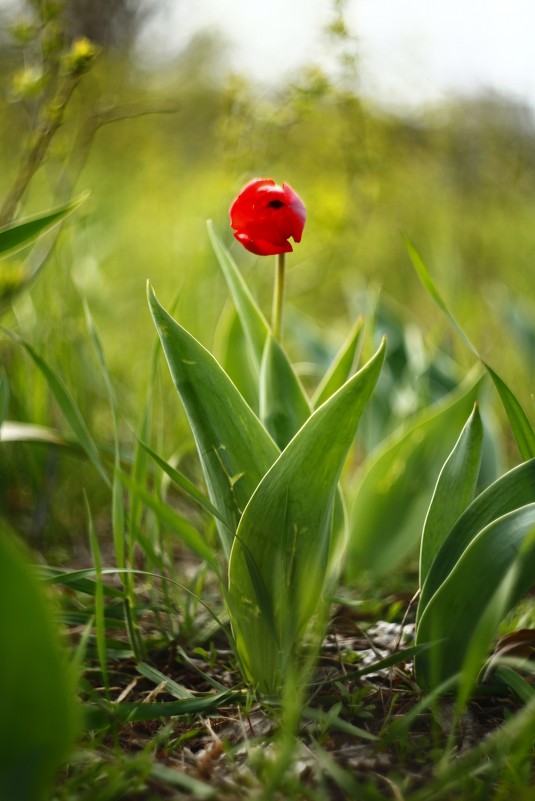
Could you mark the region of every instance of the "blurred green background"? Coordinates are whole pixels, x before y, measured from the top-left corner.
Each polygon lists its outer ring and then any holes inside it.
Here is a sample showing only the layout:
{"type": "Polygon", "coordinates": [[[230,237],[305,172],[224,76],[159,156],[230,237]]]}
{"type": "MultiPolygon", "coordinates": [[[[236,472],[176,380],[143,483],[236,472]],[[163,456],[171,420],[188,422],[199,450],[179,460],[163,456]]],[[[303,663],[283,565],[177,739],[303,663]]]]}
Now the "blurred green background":
{"type": "MultiPolygon", "coordinates": [[[[175,317],[221,358],[223,333],[229,322],[226,290],[206,235],[206,220],[212,218],[268,314],[273,264],[241,250],[228,229],[228,206],[243,184],[256,175],[290,183],[307,203],[308,217],[303,241],[287,261],[287,335],[289,351],[306,376],[311,362],[326,363],[358,315],[382,308],[375,336],[390,326],[389,348],[395,352],[400,336],[431,353],[446,353],[466,372],[473,362],[419,283],[403,245],[403,231],[417,245],[452,308],[482,354],[509,383],[525,407],[530,406],[535,366],[534,258],[535,248],[535,128],[530,110],[512,99],[489,94],[454,100],[410,116],[389,113],[358,96],[359,50],[335,3],[332,25],[325,31],[325,46],[332,56],[328,75],[313,59],[288,79],[266,89],[227,69],[225,49],[216,36],[198,36],[166,66],[148,69],[131,46],[145,19],[135,4],[70,2],[58,18],[52,3],[33,2],[3,11],[5,24],[0,42],[0,169],[2,194],[6,196],[53,96],[51,85],[61,79],[61,61],[43,46],[43,32],[25,34],[21,20],[36,20],[58,38],[56,53],[67,52],[75,36],[88,35],[103,51],[76,88],[62,124],[17,211],[17,218],[51,207],[88,188],[91,196],[63,229],[51,257],[30,288],[6,305],[2,323],[30,342],[65,379],[97,441],[110,443],[113,429],[106,390],[86,324],[82,299],[87,301],[103,343],[120,408],[120,430],[128,451],[150,381],[150,360],[156,337],[144,294],[147,278],[166,307],[176,299],[175,317]]],[[[44,446],[5,443],[0,454],[0,500],[3,519],[37,546],[70,547],[86,531],[80,486],[90,486],[106,513],[108,497],[88,465],[44,446]]],[[[3,337],[0,352],[11,390],[6,418],[66,428],[45,383],[21,348],[3,337]]],[[[161,370],[153,437],[165,452],[192,448],[186,424],[167,373],[161,370]]],[[[2,287],[16,280],[26,253],[1,262],[2,287]]],[[[409,399],[406,416],[418,410],[409,399]]]]}

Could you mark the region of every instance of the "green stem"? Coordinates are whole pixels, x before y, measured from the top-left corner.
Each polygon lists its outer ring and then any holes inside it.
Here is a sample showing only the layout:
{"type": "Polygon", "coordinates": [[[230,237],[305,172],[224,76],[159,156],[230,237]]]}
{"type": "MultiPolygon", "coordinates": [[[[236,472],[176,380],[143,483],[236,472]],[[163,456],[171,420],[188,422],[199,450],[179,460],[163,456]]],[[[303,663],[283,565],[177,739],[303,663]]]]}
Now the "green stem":
{"type": "Polygon", "coordinates": [[[282,314],[284,290],[285,264],[285,253],[276,254],[275,284],[274,289],[272,315],[272,330],[275,340],[281,340],[282,322],[282,314]]]}

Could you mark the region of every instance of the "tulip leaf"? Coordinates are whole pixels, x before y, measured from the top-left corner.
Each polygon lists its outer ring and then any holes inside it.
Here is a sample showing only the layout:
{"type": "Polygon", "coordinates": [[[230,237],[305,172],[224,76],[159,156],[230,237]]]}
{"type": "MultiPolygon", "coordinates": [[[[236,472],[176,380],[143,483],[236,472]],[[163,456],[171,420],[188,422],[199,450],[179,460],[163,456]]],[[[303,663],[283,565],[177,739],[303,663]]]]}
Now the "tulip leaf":
{"type": "Polygon", "coordinates": [[[211,222],[208,222],[208,231],[211,242],[231,294],[254,360],[259,369],[266,339],[270,331],[270,327],[258,305],[250,292],[244,279],[230,254],[221,241],[211,222]]]}
{"type": "Polygon", "coordinates": [[[66,217],[77,209],[88,197],[88,193],[85,193],[78,198],[52,210],[0,228],[0,252],[3,256],[17,251],[33,242],[43,233],[59,223],[66,217]]]}
{"type": "Polygon", "coordinates": [[[364,326],[364,319],[359,317],[349,335],[336,355],[316,390],[311,403],[315,409],[328,399],[347,379],[350,374],[361,339],[364,326]]]}
{"type": "Polygon", "coordinates": [[[226,555],[230,554],[232,539],[242,512],[261,479],[279,455],[279,450],[259,420],[226,374],[211,354],[164,310],[149,286],[148,297],[152,314],[175,385],[187,415],[197,446],[206,481],[210,500],[225,520],[225,525],[216,521],[226,555]]]}
{"type": "Polygon", "coordinates": [[[475,494],[482,456],[483,436],[483,429],[477,403],[454,448],[441,470],[425,522],[422,536],[420,556],[420,588],[427,577],[431,564],[454,524],[471,502],[475,494]]]}
{"type": "Polygon", "coordinates": [[[464,551],[481,530],[497,519],[523,506],[535,503],[535,459],[523,463],[502,476],[489,486],[474,500],[457,521],[445,539],[431,566],[422,587],[419,603],[419,614],[424,611],[428,603],[452,570],[464,551]]]}
{"type": "Polygon", "coordinates": [[[41,585],[27,563],[27,559],[5,531],[0,531],[0,641],[2,645],[2,657],[0,661],[0,798],[7,800],[41,801],[49,796],[52,779],[74,744],[78,729],[78,707],[75,696],[76,678],[61,647],[59,633],[41,585]]]}
{"type": "Polygon", "coordinates": [[[525,461],[535,457],[535,432],[528,418],[518,400],[510,389],[488,364],[483,362],[497,390],[509,420],[520,454],[525,461]]]}
{"type": "Polygon", "coordinates": [[[507,604],[502,604],[503,612],[508,612],[532,585],[535,572],[535,502],[498,518],[481,530],[464,551],[449,574],[424,609],[417,628],[417,643],[433,642],[432,648],[417,655],[415,659],[415,668],[418,681],[423,687],[433,686],[456,674],[461,668],[469,650],[472,637],[497,589],[506,578],[509,570],[514,568],[516,572],[515,581],[508,595],[507,604]]]}
{"type": "Polygon", "coordinates": [[[227,374],[231,379],[241,394],[258,416],[259,410],[259,365],[254,359],[239,317],[234,308],[229,306],[218,325],[216,335],[215,352],[220,353],[221,364],[227,374]]]}
{"type": "Polygon", "coordinates": [[[374,451],[363,464],[360,480],[350,513],[350,537],[347,562],[347,578],[355,581],[363,568],[377,575],[387,573],[418,541],[439,472],[458,435],[459,430],[466,420],[480,389],[481,377],[475,381],[469,379],[437,404],[425,409],[413,418],[408,430],[404,427],[397,430],[374,451]]]}
{"type": "Polygon", "coordinates": [[[282,450],[297,432],[310,415],[311,409],[304,389],[280,344],[273,336],[269,335],[265,345],[260,374],[260,419],[277,444],[282,450]]]}
{"type": "Polygon", "coordinates": [[[420,254],[409,238],[405,236],[405,242],[409,255],[421,281],[445,315],[462,340],[474,355],[478,358],[489,374],[499,395],[506,413],[521,456],[525,460],[535,457],[535,431],[521,405],[513,393],[505,383],[497,374],[481,357],[449,309],[434,282],[420,254]]]}
{"type": "Polygon", "coordinates": [[[275,691],[279,688],[291,658],[312,616],[321,606],[325,581],[329,574],[329,560],[332,553],[331,532],[334,505],[340,473],[363,411],[377,381],[383,363],[384,342],[374,357],[307,420],[260,483],[245,510],[238,528],[229,566],[229,608],[239,655],[249,679],[264,691],[275,691]]]}

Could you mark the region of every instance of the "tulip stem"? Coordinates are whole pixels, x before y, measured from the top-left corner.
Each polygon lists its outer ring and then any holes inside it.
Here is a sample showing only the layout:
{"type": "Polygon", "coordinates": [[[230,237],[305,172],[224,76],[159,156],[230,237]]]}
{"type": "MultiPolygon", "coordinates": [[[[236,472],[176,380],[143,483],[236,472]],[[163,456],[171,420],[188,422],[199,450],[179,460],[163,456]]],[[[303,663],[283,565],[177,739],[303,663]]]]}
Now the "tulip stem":
{"type": "Polygon", "coordinates": [[[273,337],[277,340],[281,340],[282,324],[282,314],[284,290],[285,266],[285,253],[280,253],[276,255],[275,279],[272,314],[272,327],[273,337]]]}

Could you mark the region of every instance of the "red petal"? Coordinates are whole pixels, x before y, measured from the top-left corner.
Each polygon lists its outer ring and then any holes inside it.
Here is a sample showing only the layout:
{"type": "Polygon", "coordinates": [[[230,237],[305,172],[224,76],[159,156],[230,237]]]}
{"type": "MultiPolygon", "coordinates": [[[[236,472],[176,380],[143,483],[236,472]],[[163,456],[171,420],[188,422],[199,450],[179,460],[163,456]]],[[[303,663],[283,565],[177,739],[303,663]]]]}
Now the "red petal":
{"type": "Polygon", "coordinates": [[[290,243],[286,241],[279,244],[275,244],[271,241],[259,239],[250,239],[246,233],[235,232],[234,235],[237,240],[249,251],[257,255],[273,255],[282,253],[291,252],[293,249],[290,243]]]}

